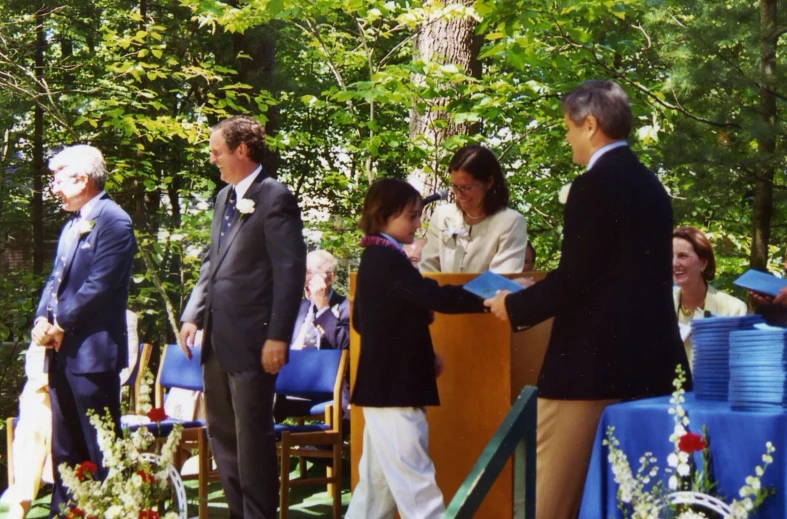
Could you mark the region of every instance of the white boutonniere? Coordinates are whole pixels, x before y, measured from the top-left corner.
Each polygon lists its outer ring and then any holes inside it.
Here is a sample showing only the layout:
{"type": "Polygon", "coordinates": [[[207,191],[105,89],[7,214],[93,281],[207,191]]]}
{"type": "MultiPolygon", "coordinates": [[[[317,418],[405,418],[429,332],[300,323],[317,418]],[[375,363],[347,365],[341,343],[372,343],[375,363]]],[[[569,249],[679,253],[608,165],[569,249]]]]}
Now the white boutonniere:
{"type": "Polygon", "coordinates": [[[245,215],[253,213],[255,209],[255,202],[250,199],[242,198],[236,203],[236,208],[241,215],[245,215]]]}
{"type": "Polygon", "coordinates": [[[339,304],[336,304],[331,307],[331,311],[336,318],[339,318],[339,304]]]}
{"type": "Polygon", "coordinates": [[[448,226],[441,231],[446,236],[450,238],[462,237],[467,236],[468,232],[465,228],[461,226],[457,227],[448,226]]]}
{"type": "Polygon", "coordinates": [[[79,220],[76,225],[77,225],[77,229],[80,237],[90,232],[95,224],[95,220],[79,220]]]}
{"type": "Polygon", "coordinates": [[[561,187],[558,194],[558,199],[561,204],[566,204],[571,186],[573,184],[569,183],[561,187]]]}

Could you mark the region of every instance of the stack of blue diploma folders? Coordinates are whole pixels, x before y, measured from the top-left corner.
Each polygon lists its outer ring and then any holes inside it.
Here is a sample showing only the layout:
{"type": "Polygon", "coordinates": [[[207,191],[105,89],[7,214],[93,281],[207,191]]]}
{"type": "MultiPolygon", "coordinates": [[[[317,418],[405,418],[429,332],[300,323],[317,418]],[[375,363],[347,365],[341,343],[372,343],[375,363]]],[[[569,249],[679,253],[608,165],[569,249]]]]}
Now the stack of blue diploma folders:
{"type": "Polygon", "coordinates": [[[730,333],[729,369],[730,373],[729,390],[729,400],[732,410],[779,410],[787,408],[787,355],[785,351],[785,339],[787,335],[787,329],[758,324],[755,329],[730,333]]]}
{"type": "Polygon", "coordinates": [[[762,317],[758,315],[749,315],[730,317],[717,317],[691,320],[693,353],[693,380],[694,390],[697,400],[716,400],[727,401],[730,377],[730,333],[734,331],[752,329],[755,324],[764,322],[762,317]]]}
{"type": "Polygon", "coordinates": [[[486,271],[464,285],[463,288],[483,299],[493,298],[498,290],[507,290],[510,292],[516,292],[524,288],[515,282],[499,274],[494,273],[490,271],[486,271]]]}

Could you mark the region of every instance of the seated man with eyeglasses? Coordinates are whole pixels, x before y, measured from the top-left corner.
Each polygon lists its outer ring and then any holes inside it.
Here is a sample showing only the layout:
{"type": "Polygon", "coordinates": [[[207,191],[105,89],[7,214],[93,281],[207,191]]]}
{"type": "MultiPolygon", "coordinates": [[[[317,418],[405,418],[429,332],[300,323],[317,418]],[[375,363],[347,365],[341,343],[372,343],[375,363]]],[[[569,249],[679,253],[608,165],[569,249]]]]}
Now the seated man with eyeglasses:
{"type": "Polygon", "coordinates": [[[527,230],[524,216],[509,207],[509,191],[500,165],[493,152],[481,145],[468,145],[459,149],[452,158],[449,164],[452,191],[455,197],[455,204],[444,204],[435,208],[428,227],[427,242],[423,249],[420,265],[421,272],[463,272],[474,273],[489,270],[499,273],[519,273],[523,271],[527,241],[527,230]]]}
{"type": "MultiPolygon", "coordinates": [[[[314,250],[307,255],[307,267],[304,290],[306,298],[302,300],[295,322],[290,349],[349,349],[349,303],[346,297],[335,292],[332,287],[337,262],[333,255],[324,250],[314,250]]],[[[294,416],[307,416],[314,403],[309,400],[297,399],[290,397],[285,398],[277,394],[274,409],[274,418],[278,422],[287,417],[294,416]]],[[[349,398],[343,396],[343,409],[346,413],[349,398]]]]}

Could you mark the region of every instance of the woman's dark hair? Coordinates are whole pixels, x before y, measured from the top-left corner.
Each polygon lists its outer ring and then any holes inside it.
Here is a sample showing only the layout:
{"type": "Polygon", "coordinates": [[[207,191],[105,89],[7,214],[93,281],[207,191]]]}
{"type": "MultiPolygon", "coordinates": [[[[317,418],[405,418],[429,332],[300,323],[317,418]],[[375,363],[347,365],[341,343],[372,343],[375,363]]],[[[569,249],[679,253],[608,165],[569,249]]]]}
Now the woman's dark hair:
{"type": "Polygon", "coordinates": [[[673,233],[673,238],[683,239],[691,244],[699,259],[706,262],[706,267],[702,272],[702,276],[705,281],[711,281],[715,276],[716,267],[715,256],[709,240],[700,230],[690,226],[682,226],[675,229],[673,233]]]}
{"type": "Polygon", "coordinates": [[[234,151],[241,144],[246,144],[248,151],[248,157],[253,161],[259,164],[263,162],[265,151],[265,131],[263,126],[257,121],[250,116],[242,115],[237,115],[224,120],[220,122],[211,128],[211,133],[220,131],[230,151],[234,151]]]}
{"type": "Polygon", "coordinates": [[[420,204],[421,197],[418,191],[411,185],[405,181],[393,178],[383,178],[375,181],[371,184],[366,194],[359,224],[362,231],[368,235],[380,233],[392,216],[397,216],[413,204],[420,204]]]}
{"type": "Polygon", "coordinates": [[[493,181],[491,187],[486,191],[483,202],[485,215],[492,215],[509,204],[509,191],[499,163],[494,153],[487,148],[480,145],[466,145],[456,151],[451,159],[448,168],[450,174],[461,170],[468,174],[478,181],[486,185],[491,177],[493,181]]]}

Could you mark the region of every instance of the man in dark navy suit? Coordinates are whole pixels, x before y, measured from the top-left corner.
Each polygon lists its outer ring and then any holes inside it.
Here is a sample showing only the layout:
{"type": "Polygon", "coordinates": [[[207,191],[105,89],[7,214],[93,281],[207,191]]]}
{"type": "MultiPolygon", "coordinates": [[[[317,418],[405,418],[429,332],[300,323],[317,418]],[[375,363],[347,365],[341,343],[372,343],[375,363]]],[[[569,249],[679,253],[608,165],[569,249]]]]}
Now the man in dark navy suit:
{"type": "Polygon", "coordinates": [[[608,81],[587,81],[569,92],[561,101],[573,163],[587,165],[587,170],[573,181],[566,201],[560,263],[543,281],[511,295],[504,291],[484,303],[517,332],[554,316],[550,340],[538,380],[537,466],[536,519],[575,519],[598,420],[605,406],[616,401],[671,393],[677,364],[688,373],[688,363],[679,333],[672,298],[672,212],[669,197],[658,178],[639,161],[626,143],[634,121],[627,96],[618,84],[608,81]]]}
{"type": "Polygon", "coordinates": [[[211,231],[211,239],[198,280],[182,316],[181,343],[189,357],[198,327],[205,330],[201,355],[208,433],[232,519],[272,519],[276,517],[279,491],[278,469],[272,413],[276,375],[288,359],[288,349],[303,288],[306,266],[301,216],[295,197],[286,187],[267,175],[261,165],[264,152],[264,128],[249,116],[234,116],[212,127],[210,138],[210,161],[220,169],[222,179],[229,184],[218,194],[211,231]]]}
{"type": "Polygon", "coordinates": [[[63,485],[58,468],[62,462],[72,466],[89,460],[99,467],[97,479],[105,475],[95,429],[89,422],[88,411],[92,410],[101,415],[109,411],[119,433],[120,407],[119,371],[127,365],[126,306],[133,258],[136,246],[130,218],[103,190],[107,173],[102,153],[92,146],[78,145],[64,149],[50,160],[49,165],[54,174],[51,185],[53,194],[60,198],[64,210],[75,214],[64,226],[59,242],[53,270],[46,284],[37,312],[31,339],[48,349],[47,364],[52,412],[52,453],[55,481],[49,517],[59,517],[61,505],[68,502],[70,494],[63,485]]]}
{"type": "Polygon", "coordinates": [[[312,348],[317,349],[347,349],[349,345],[349,304],[346,297],[334,291],[332,287],[337,263],[333,255],[324,250],[314,250],[307,255],[307,266],[304,290],[306,298],[301,301],[293,332],[290,349],[312,348]]]}

